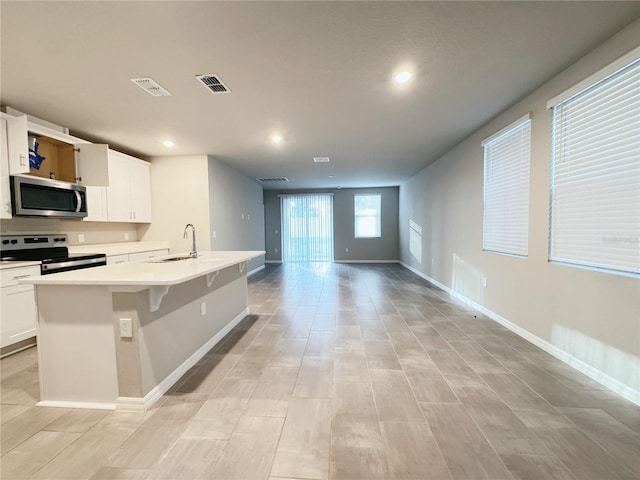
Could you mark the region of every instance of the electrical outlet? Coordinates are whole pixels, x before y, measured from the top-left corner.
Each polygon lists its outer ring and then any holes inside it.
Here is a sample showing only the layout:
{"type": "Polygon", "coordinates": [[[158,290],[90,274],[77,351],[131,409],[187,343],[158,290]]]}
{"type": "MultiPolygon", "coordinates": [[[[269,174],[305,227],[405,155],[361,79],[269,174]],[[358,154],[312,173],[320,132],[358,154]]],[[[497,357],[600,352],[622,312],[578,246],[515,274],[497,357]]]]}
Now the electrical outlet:
{"type": "Polygon", "coordinates": [[[218,238],[217,237],[216,231],[213,231],[212,234],[212,238],[214,239],[218,238]]]}
{"type": "Polygon", "coordinates": [[[482,285],[483,287],[487,287],[488,281],[487,277],[483,277],[482,281],[482,285]]]}
{"type": "Polygon", "coordinates": [[[129,234],[130,233],[126,232],[124,234],[124,239],[125,241],[129,240],[129,234]]]}
{"type": "Polygon", "coordinates": [[[85,241],[85,235],[81,233],[82,234],[78,234],[78,242],[80,243],[84,243],[85,241]]]}
{"type": "Polygon", "coordinates": [[[278,254],[278,248],[277,248],[274,250],[276,254],[277,252],[278,254]]]}
{"type": "Polygon", "coordinates": [[[245,215],[243,212],[241,215],[241,219],[244,220],[245,219],[245,215]]]}
{"type": "Polygon", "coordinates": [[[277,228],[275,231],[275,235],[278,235],[278,231],[277,228]]]}
{"type": "Polygon", "coordinates": [[[431,265],[434,266],[435,264],[435,259],[433,258],[431,258],[431,265]]]}
{"type": "Polygon", "coordinates": [[[206,314],[207,309],[206,308],[206,302],[202,302],[201,305],[201,309],[200,307],[201,312],[201,316],[205,316],[206,314]]]}
{"type": "Polygon", "coordinates": [[[247,220],[250,220],[251,216],[250,218],[250,214],[247,214],[247,220]]]}
{"type": "Polygon", "coordinates": [[[132,338],[133,334],[132,327],[132,319],[130,318],[120,318],[119,322],[120,324],[120,337],[123,338],[132,338]]]}
{"type": "Polygon", "coordinates": [[[349,248],[347,248],[349,247],[345,248],[345,252],[349,252],[349,248]]]}

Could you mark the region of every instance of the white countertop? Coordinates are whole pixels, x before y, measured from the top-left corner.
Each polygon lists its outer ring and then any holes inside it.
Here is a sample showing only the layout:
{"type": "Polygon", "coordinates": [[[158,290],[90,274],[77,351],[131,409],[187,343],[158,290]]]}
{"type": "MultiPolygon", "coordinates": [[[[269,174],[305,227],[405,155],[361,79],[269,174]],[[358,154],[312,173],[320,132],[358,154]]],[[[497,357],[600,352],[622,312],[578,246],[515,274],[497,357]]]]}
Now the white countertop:
{"type": "MultiPolygon", "coordinates": [[[[265,254],[265,251],[208,251],[199,253],[198,258],[164,263],[156,263],[161,258],[173,257],[178,255],[172,255],[156,258],[151,261],[130,262],[65,272],[38,277],[24,278],[21,283],[40,285],[90,285],[113,286],[168,286],[177,284],[242,263],[265,254]]],[[[189,255],[187,252],[179,255],[189,255]]]]}
{"type": "Polygon", "coordinates": [[[131,242],[102,244],[82,245],[72,246],[68,247],[69,253],[79,254],[88,253],[103,253],[108,256],[144,252],[171,248],[168,242],[152,241],[148,241],[146,242],[131,242]]]}
{"type": "Polygon", "coordinates": [[[42,263],[39,261],[13,261],[9,260],[7,261],[0,261],[0,270],[8,269],[13,268],[17,268],[33,266],[38,266],[42,263]]]}

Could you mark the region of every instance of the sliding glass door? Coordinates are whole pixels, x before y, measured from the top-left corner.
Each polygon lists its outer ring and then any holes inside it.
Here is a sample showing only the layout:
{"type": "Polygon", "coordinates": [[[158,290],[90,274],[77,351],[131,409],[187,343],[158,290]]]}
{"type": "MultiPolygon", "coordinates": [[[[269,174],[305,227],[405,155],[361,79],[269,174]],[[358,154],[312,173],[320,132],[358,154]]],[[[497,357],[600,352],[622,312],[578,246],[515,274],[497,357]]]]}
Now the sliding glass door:
{"type": "Polygon", "coordinates": [[[282,258],[284,263],[295,262],[333,262],[333,197],[329,194],[292,194],[290,195],[281,195],[281,221],[282,243],[282,258]]]}

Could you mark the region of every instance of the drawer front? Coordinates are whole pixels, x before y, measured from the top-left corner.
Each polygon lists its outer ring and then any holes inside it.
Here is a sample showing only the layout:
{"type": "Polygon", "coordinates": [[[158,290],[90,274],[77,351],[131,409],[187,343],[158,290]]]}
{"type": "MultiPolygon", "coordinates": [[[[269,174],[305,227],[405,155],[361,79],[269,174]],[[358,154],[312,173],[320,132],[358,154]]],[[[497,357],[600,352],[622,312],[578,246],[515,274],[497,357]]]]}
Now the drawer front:
{"type": "Polygon", "coordinates": [[[107,256],[107,265],[109,265],[121,263],[125,263],[129,261],[129,255],[125,254],[121,254],[123,255],[115,255],[107,256]]]}
{"type": "Polygon", "coordinates": [[[40,266],[29,266],[31,267],[11,268],[0,270],[0,287],[8,287],[18,285],[21,278],[25,278],[31,276],[40,276],[40,266]]]}

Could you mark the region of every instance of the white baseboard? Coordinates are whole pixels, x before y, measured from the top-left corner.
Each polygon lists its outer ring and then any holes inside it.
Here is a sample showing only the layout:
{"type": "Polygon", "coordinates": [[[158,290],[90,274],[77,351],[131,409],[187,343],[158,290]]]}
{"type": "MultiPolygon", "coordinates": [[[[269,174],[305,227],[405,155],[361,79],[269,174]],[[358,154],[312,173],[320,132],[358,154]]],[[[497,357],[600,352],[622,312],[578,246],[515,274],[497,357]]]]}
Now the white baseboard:
{"type": "Polygon", "coordinates": [[[280,264],[283,262],[280,260],[265,260],[265,264],[280,264]]]}
{"type": "Polygon", "coordinates": [[[400,264],[420,277],[437,286],[446,292],[450,295],[463,301],[471,307],[495,321],[553,356],[579,371],[614,392],[637,405],[640,405],[640,391],[634,389],[581,360],[571,355],[563,350],[517,325],[498,314],[462,295],[451,290],[451,288],[430,277],[416,269],[400,261],[400,264]]]}
{"type": "Polygon", "coordinates": [[[334,263],[347,264],[396,264],[401,262],[398,260],[334,260],[333,264],[334,263]]]}
{"type": "Polygon", "coordinates": [[[113,410],[117,407],[115,403],[82,402],[66,401],[44,400],[36,403],[36,406],[66,408],[92,409],[107,410],[113,410]]]}
{"type": "Polygon", "coordinates": [[[264,263],[263,265],[260,266],[252,270],[247,273],[247,276],[250,276],[258,272],[259,271],[263,270],[265,267],[264,263]]]}
{"type": "Polygon", "coordinates": [[[116,409],[124,411],[145,411],[153,405],[165,393],[193,366],[210,350],[250,313],[248,306],[230,322],[211,338],[179,366],[161,382],[142,398],[136,397],[119,397],[116,402],[116,409]]]}

